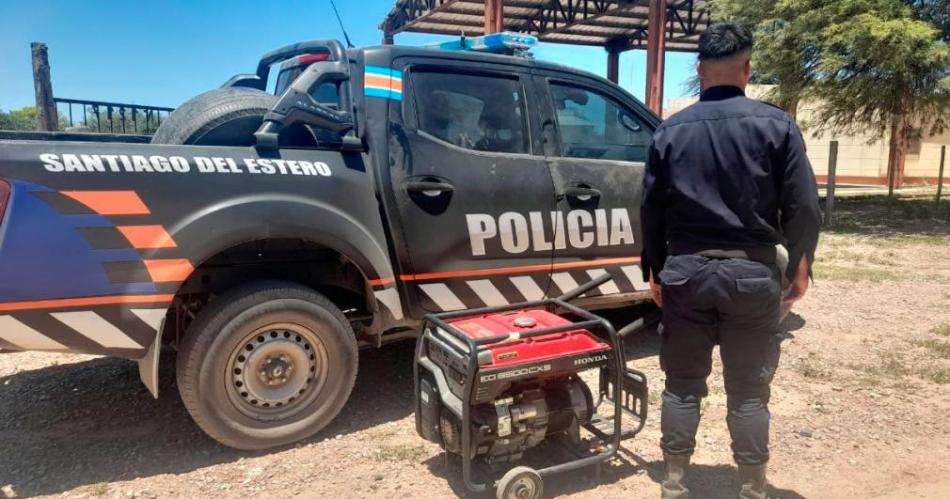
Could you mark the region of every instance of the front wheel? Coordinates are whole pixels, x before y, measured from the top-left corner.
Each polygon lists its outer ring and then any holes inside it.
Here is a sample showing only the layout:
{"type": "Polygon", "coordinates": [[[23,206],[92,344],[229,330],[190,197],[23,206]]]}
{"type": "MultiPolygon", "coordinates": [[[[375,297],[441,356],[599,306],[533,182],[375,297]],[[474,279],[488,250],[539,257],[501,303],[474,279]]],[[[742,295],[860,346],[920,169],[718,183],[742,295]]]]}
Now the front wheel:
{"type": "Polygon", "coordinates": [[[324,427],[339,413],[349,396],[356,378],[358,358],[355,336],[344,316],[330,301],[310,288],[287,282],[269,282],[250,285],[225,293],[206,307],[191,326],[181,347],[177,367],[177,377],[182,400],[195,422],[214,439],[232,448],[254,450],[287,444],[312,435],[324,427]]]}

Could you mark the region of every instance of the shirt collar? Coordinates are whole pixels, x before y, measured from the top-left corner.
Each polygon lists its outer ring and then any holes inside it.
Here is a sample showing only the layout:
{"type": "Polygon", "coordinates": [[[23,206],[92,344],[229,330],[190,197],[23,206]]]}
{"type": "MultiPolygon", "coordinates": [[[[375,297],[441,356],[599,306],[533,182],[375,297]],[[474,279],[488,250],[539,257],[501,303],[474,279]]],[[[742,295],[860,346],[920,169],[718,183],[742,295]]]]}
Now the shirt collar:
{"type": "Polygon", "coordinates": [[[739,87],[728,85],[717,86],[711,87],[702,92],[700,96],[700,101],[714,101],[723,100],[739,96],[745,96],[744,91],[739,87]]]}

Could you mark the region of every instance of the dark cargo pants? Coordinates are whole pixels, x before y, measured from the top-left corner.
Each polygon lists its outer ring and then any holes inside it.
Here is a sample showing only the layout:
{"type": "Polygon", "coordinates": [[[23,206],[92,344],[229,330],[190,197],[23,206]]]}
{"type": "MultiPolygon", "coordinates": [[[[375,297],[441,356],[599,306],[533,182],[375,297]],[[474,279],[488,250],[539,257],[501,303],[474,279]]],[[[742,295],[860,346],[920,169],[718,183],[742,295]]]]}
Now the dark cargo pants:
{"type": "Polygon", "coordinates": [[[668,454],[691,455],[695,447],[695,439],[700,417],[700,400],[708,394],[706,379],[711,372],[713,347],[718,343],[723,366],[728,409],[727,422],[731,436],[734,459],[739,464],[755,465],[767,462],[769,430],[769,386],[779,360],[780,276],[777,266],[743,259],[715,259],[697,255],[669,256],[659,277],[663,285],[663,324],[660,360],[666,375],[666,388],[663,394],[661,448],[668,454]]]}

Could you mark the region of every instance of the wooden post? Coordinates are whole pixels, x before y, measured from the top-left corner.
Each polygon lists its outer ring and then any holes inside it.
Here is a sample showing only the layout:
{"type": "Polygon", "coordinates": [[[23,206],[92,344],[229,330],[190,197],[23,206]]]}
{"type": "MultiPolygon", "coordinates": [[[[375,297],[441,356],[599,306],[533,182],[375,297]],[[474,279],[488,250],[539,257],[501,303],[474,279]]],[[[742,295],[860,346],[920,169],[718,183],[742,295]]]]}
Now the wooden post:
{"type": "Polygon", "coordinates": [[[838,141],[833,139],[830,143],[828,170],[827,178],[825,215],[824,226],[830,226],[833,222],[833,218],[836,178],[836,167],[838,151],[838,141]]]}
{"type": "Polygon", "coordinates": [[[607,79],[613,83],[617,84],[619,80],[619,63],[620,51],[608,46],[607,49],[608,54],[607,67],[607,79]]]}
{"type": "Polygon", "coordinates": [[[646,100],[647,107],[658,115],[662,116],[664,73],[665,41],[667,5],[666,0],[650,0],[649,5],[647,35],[647,65],[646,100]]]}
{"type": "Polygon", "coordinates": [[[485,8],[484,31],[485,35],[504,31],[504,0],[485,0],[485,8]]]}
{"type": "Polygon", "coordinates": [[[46,43],[31,42],[33,75],[34,80],[38,130],[44,131],[56,131],[58,127],[58,115],[53,97],[48,58],[48,51],[46,43]]]}
{"type": "Polygon", "coordinates": [[[944,178],[944,173],[946,153],[946,145],[942,145],[941,148],[940,161],[939,166],[938,181],[936,197],[936,203],[939,205],[941,197],[944,178]]]}

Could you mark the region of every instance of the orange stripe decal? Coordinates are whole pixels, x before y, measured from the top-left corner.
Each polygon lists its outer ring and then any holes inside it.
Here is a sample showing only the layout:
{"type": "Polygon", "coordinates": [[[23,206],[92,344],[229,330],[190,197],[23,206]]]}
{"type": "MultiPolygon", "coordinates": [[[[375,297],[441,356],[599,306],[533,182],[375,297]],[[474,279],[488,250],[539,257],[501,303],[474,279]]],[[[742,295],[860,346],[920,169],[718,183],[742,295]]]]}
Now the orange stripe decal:
{"type": "Polygon", "coordinates": [[[379,75],[369,74],[364,75],[364,83],[374,86],[389,88],[392,81],[390,77],[379,75]]]}
{"type": "Polygon", "coordinates": [[[139,225],[137,226],[117,226],[117,228],[132,245],[135,249],[172,248],[176,248],[176,243],[161,225],[139,225]]]}
{"type": "Polygon", "coordinates": [[[101,215],[149,215],[150,211],[135,191],[61,191],[61,193],[85,205],[101,215]]]}
{"type": "Polygon", "coordinates": [[[372,286],[382,286],[394,283],[395,279],[391,277],[385,278],[375,279],[369,280],[369,284],[372,286]]]}
{"type": "Polygon", "coordinates": [[[186,279],[190,275],[193,270],[191,263],[186,259],[154,259],[143,261],[152,280],[157,283],[168,282],[180,282],[186,279]]]}
{"type": "Polygon", "coordinates": [[[40,300],[33,301],[0,303],[0,311],[4,312],[9,311],[82,307],[98,305],[123,304],[147,304],[170,303],[175,297],[171,294],[162,294],[158,295],[120,295],[62,299],[40,300]]]}
{"type": "MultiPolygon", "coordinates": [[[[451,271],[431,273],[400,275],[400,279],[404,281],[427,280],[446,278],[468,277],[541,272],[552,269],[551,265],[542,264],[538,265],[460,271],[451,271]]],[[[553,264],[553,270],[560,270],[640,263],[640,257],[624,257],[560,263],[553,264]]]]}

